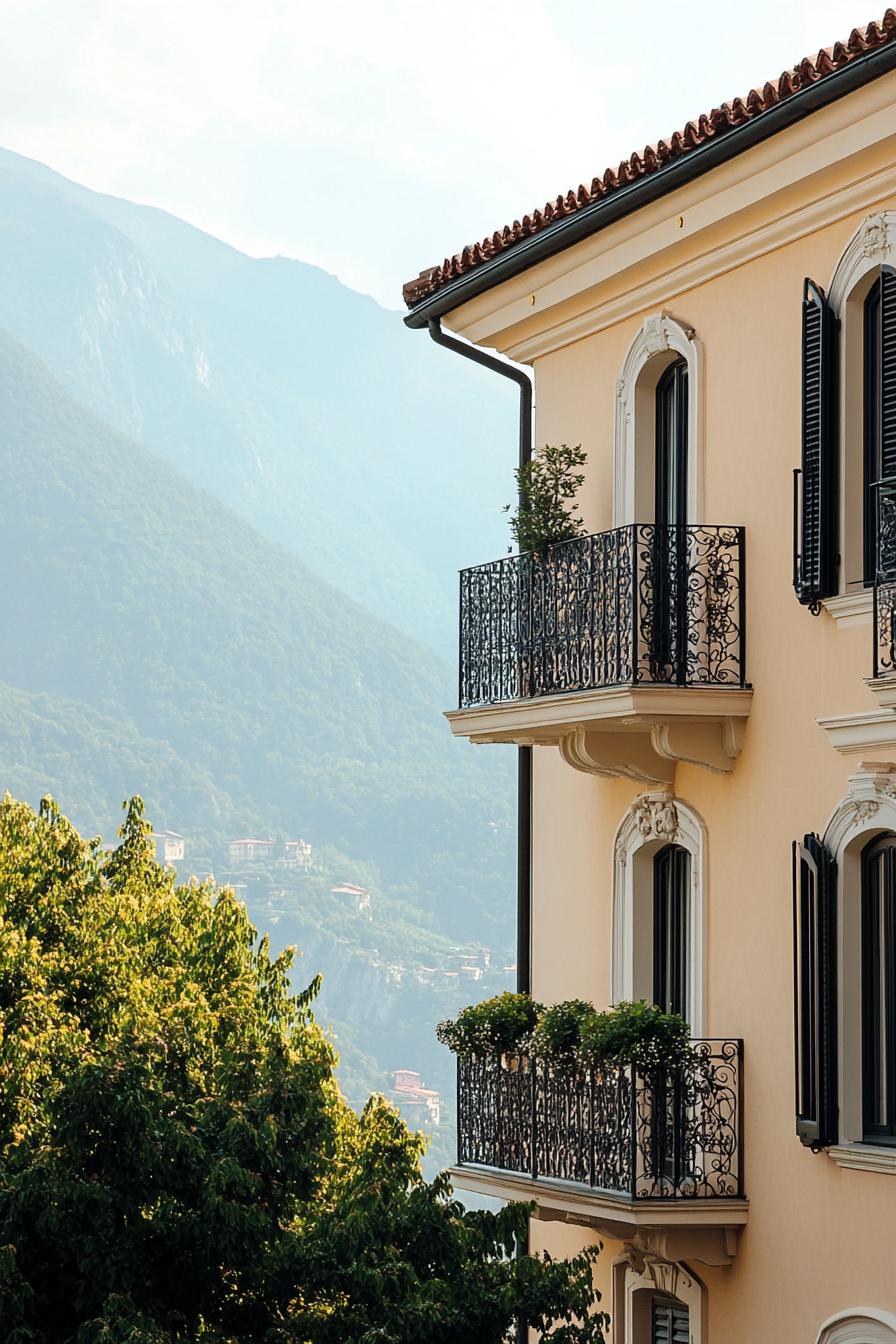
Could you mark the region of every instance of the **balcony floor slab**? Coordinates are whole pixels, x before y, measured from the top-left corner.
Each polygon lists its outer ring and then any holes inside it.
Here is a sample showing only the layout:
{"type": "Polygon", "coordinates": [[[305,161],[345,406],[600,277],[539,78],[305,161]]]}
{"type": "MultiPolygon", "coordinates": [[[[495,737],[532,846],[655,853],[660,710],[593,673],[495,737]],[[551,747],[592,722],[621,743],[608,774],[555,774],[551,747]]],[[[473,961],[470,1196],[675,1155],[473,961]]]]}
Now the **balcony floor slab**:
{"type": "Polygon", "coordinates": [[[607,688],[517,700],[446,712],[452,733],[478,743],[495,742],[557,746],[569,764],[588,773],[665,784],[672,783],[676,762],[685,761],[718,773],[731,772],[742,747],[745,724],[751,708],[752,690],[735,687],[684,687],[663,685],[607,688]]]}
{"type": "Polygon", "coordinates": [[[747,1222],[749,1201],[735,1198],[691,1199],[635,1199],[624,1193],[596,1190],[575,1183],[532,1178],[516,1173],[461,1163],[449,1169],[448,1174],[456,1187],[505,1201],[530,1201],[536,1203],[535,1217],[543,1221],[559,1221],[593,1229],[600,1234],[670,1260],[694,1259],[709,1265],[730,1265],[736,1251],[738,1232],[747,1222]]]}

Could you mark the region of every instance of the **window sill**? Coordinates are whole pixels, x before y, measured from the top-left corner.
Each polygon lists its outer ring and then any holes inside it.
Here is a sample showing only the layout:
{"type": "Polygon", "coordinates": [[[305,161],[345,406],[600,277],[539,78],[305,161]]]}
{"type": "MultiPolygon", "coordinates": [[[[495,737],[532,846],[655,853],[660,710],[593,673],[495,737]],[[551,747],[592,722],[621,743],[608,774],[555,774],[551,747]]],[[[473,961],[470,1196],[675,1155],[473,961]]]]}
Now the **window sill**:
{"type": "Polygon", "coordinates": [[[880,1146],[856,1142],[832,1146],[827,1150],[830,1157],[838,1166],[849,1169],[868,1171],[884,1174],[896,1174],[896,1147],[880,1146]]]}
{"type": "Polygon", "coordinates": [[[838,627],[846,627],[871,625],[873,597],[871,588],[862,588],[857,590],[845,593],[823,600],[822,606],[834,619],[838,627]]]}

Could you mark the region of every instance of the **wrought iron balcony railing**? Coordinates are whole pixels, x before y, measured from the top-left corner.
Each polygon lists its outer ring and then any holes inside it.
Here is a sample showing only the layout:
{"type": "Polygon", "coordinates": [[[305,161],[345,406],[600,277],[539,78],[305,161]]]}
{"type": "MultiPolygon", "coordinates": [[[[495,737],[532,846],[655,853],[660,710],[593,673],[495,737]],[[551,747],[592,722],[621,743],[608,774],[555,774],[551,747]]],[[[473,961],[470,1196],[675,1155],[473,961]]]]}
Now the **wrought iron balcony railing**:
{"type": "Polygon", "coordinates": [[[519,1060],[515,1070],[490,1057],[458,1061],[458,1163],[484,1167],[537,1179],[573,1182],[596,1192],[637,1200],[742,1199],[742,1044],[741,1040],[693,1040],[694,1062],[679,1073],[646,1075],[627,1067],[590,1069],[576,1075],[554,1072],[537,1060],[519,1060]]]}
{"type": "Polygon", "coordinates": [[[876,538],[877,559],[873,606],[874,654],[873,678],[891,677],[896,673],[896,486],[882,482],[877,488],[877,515],[876,538]]]}
{"type": "Polygon", "coordinates": [[[460,572],[459,704],[462,709],[523,698],[619,686],[656,685],[745,687],[744,529],[732,526],[665,526],[634,524],[555,545],[542,554],[524,553],[460,572]]]}

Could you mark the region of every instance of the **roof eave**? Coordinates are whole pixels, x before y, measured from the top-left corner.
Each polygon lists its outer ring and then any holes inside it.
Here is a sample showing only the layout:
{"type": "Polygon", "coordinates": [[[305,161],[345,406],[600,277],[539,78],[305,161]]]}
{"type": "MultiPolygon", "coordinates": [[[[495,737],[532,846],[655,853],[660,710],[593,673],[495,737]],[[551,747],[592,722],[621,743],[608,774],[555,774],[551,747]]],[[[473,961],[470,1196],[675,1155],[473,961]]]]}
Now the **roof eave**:
{"type": "Polygon", "coordinates": [[[855,58],[848,64],[800,90],[762,114],[705,143],[668,164],[569,215],[455,279],[412,307],[402,320],[412,329],[421,329],[483,293],[586,238],[619,219],[673,191],[832,102],[896,68],[896,41],[890,41],[855,58]]]}

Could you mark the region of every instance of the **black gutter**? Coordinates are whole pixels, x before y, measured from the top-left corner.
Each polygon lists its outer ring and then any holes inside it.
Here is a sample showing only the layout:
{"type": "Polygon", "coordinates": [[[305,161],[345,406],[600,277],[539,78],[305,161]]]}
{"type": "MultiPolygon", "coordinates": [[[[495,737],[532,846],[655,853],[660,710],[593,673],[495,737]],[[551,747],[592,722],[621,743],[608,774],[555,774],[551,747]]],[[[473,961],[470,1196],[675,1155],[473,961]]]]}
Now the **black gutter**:
{"type": "Polygon", "coordinates": [[[748,121],[714,137],[656,171],[629,184],[569,215],[453,280],[411,309],[403,321],[416,330],[534,265],[587,238],[599,230],[684,185],[818,110],[896,67],[896,37],[886,43],[867,52],[831,74],[822,77],[748,121]]]}

